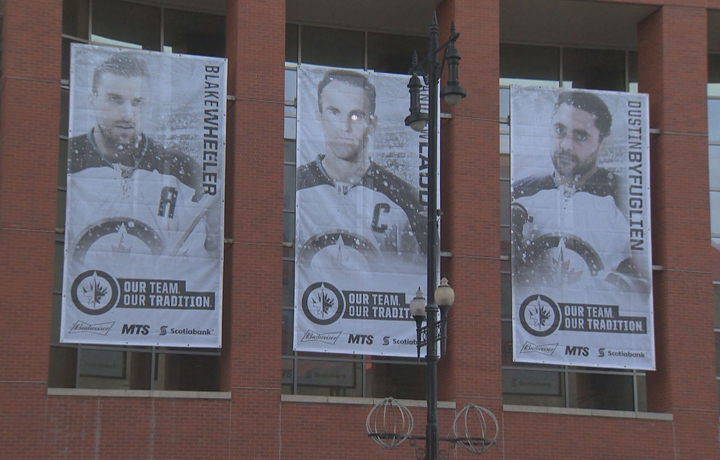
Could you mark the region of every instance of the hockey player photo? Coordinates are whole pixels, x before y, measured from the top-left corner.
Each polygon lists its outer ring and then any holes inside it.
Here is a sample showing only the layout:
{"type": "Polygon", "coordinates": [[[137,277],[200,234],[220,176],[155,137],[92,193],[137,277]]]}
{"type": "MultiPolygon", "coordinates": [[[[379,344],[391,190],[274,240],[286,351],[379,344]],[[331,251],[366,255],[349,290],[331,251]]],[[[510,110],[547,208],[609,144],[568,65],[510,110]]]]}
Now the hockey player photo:
{"type": "Polygon", "coordinates": [[[362,352],[369,354],[409,355],[415,352],[410,341],[411,319],[407,312],[407,304],[419,287],[426,284],[425,274],[427,247],[427,142],[404,124],[408,105],[407,76],[368,73],[359,71],[302,65],[298,70],[298,118],[295,251],[296,277],[295,296],[296,300],[295,349],[334,352],[362,352]],[[389,337],[409,337],[405,343],[357,343],[357,334],[367,334],[370,330],[389,337]],[[315,340],[315,333],[323,334],[324,329],[342,328],[343,335],[328,348],[327,339],[315,340]]]}
{"type": "Polygon", "coordinates": [[[511,86],[511,220],[513,333],[513,361],[603,367],[654,368],[650,213],[648,96],[644,94],[511,86]],[[634,351],[627,355],[606,355],[600,351],[615,348],[634,351]],[[572,353],[573,347],[585,347],[583,354],[572,353]]]}
{"type": "Polygon", "coordinates": [[[169,339],[158,337],[125,338],[119,326],[100,339],[71,329],[82,314],[120,317],[127,324],[153,325],[152,316],[165,325],[175,324],[168,312],[206,312],[199,324],[210,326],[213,343],[219,344],[219,317],[222,277],[222,169],[224,149],[219,113],[224,113],[224,100],[205,88],[219,88],[224,77],[216,64],[176,61],[171,55],[91,46],[73,47],[73,62],[71,86],[71,124],[68,154],[68,192],[65,241],[64,326],[67,341],[94,340],[109,343],[114,340],[159,343],[169,339]],[[196,80],[188,84],[172,79],[181,75],[196,80]],[[195,91],[183,91],[185,84],[197,86],[195,91]]]}

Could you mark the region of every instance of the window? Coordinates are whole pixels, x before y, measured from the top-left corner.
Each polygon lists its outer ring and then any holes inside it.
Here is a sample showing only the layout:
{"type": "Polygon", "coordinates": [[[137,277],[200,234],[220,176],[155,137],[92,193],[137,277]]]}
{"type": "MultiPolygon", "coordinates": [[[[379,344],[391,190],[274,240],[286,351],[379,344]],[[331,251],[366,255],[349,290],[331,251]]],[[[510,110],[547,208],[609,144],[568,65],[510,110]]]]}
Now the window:
{"type": "MultiPolygon", "coordinates": [[[[715,320],[714,325],[716,349],[716,359],[718,360],[717,371],[720,374],[720,54],[710,54],[708,58],[708,102],[709,178],[710,200],[712,263],[715,320]]],[[[718,386],[718,393],[720,396],[720,376],[718,374],[717,378],[718,386]]]]}
{"type": "Polygon", "coordinates": [[[509,89],[510,84],[627,91],[636,87],[636,53],[611,50],[594,50],[509,44],[500,44],[500,128],[501,232],[501,319],[503,382],[503,403],[509,404],[575,408],[639,411],[646,411],[645,372],[619,370],[513,363],[512,358],[512,305],[510,239],[510,202],[509,89]]]}
{"type": "Polygon", "coordinates": [[[115,0],[93,0],[91,9],[89,0],[63,0],[62,68],[60,137],[54,286],[53,290],[50,362],[48,383],[50,387],[71,388],[212,391],[220,390],[220,350],[149,347],[124,347],[59,344],[59,328],[61,304],[66,193],[66,167],[67,163],[70,47],[71,43],[85,43],[157,50],[163,49],[169,52],[224,56],[225,38],[225,17],[216,15],[177,10],[115,0]]]}

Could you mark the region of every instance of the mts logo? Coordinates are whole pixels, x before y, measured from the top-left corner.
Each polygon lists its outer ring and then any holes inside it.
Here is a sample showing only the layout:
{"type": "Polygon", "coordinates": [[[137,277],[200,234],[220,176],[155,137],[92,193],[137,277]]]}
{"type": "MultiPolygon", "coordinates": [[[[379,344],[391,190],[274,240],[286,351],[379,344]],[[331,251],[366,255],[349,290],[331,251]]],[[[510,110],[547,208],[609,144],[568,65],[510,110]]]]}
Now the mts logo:
{"type": "Polygon", "coordinates": [[[121,331],[121,334],[148,335],[149,331],[149,325],[132,325],[124,324],[121,331]]]}
{"type": "Polygon", "coordinates": [[[349,334],[348,341],[348,343],[355,344],[357,344],[372,345],[374,337],[371,335],[359,335],[349,334]]]}
{"type": "Polygon", "coordinates": [[[578,356],[582,356],[586,357],[589,356],[589,347],[570,346],[566,346],[565,349],[565,355],[578,356]]]}

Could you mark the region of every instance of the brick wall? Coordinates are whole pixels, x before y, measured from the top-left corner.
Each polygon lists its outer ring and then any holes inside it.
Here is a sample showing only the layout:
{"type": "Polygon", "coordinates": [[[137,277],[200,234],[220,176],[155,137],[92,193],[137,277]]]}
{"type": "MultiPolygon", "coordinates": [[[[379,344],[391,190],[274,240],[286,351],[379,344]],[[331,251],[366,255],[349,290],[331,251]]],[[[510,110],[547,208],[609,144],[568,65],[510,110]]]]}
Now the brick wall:
{"type": "MultiPolygon", "coordinates": [[[[237,100],[229,104],[226,236],[235,242],[226,248],[224,331],[221,388],[232,395],[230,400],[130,398],[46,395],[52,290],[60,91],[61,0],[3,0],[3,54],[0,98],[0,349],[0,459],[79,458],[325,459],[413,458],[410,445],[386,452],[367,438],[364,423],[371,406],[280,402],[280,374],[282,255],[283,117],[285,1],[228,0],[227,5],[227,53],[229,60],[229,91],[237,100]]],[[[710,264],[705,86],[706,70],[706,0],[635,0],[627,3],[665,4],[638,26],[640,90],[651,94],[651,125],[662,133],[652,137],[652,170],[654,261],[666,269],[655,275],[658,372],[648,372],[648,403],[651,410],[672,414],[674,421],[502,411],[500,324],[498,85],[500,0],[444,0],[437,9],[443,41],[453,18],[461,35],[458,45],[461,54],[460,79],[469,96],[452,111],[454,119],[443,121],[443,250],[454,254],[442,267],[458,294],[450,326],[449,353],[440,361],[440,399],[455,401],[459,409],[471,401],[493,410],[500,422],[499,442],[483,458],[530,459],[719,458],[710,264]]],[[[442,437],[450,430],[455,411],[440,409],[439,424],[442,437]]],[[[423,434],[426,410],[414,407],[415,435],[423,434]]],[[[456,458],[476,458],[459,449],[456,458]]]]}

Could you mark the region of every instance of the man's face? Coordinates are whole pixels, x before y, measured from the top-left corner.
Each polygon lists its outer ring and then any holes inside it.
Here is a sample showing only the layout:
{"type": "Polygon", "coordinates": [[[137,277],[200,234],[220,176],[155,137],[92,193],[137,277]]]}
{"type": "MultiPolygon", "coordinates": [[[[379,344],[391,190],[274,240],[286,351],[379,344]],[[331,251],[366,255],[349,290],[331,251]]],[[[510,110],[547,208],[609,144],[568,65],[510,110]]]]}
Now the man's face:
{"type": "Polygon", "coordinates": [[[147,85],[146,79],[142,77],[128,77],[107,73],[103,76],[95,94],[90,97],[91,106],[95,111],[98,127],[106,143],[114,147],[135,146],[143,132],[143,123],[145,112],[147,85]]]}
{"type": "Polygon", "coordinates": [[[557,173],[568,180],[577,180],[590,171],[596,166],[599,154],[604,141],[601,137],[599,131],[595,125],[595,118],[592,114],[568,104],[562,104],[557,110],[553,117],[552,124],[553,143],[552,160],[557,173]]]}
{"type": "Polygon", "coordinates": [[[331,154],[340,159],[353,162],[362,162],[369,136],[376,126],[376,119],[371,117],[369,113],[369,102],[362,87],[357,87],[341,81],[332,81],[322,91],[321,99],[322,109],[321,116],[325,138],[326,154],[331,154]]]}

